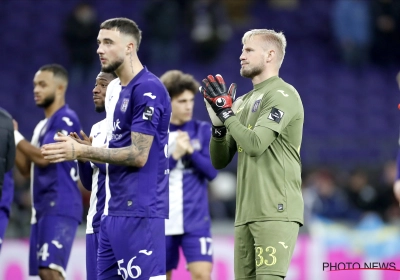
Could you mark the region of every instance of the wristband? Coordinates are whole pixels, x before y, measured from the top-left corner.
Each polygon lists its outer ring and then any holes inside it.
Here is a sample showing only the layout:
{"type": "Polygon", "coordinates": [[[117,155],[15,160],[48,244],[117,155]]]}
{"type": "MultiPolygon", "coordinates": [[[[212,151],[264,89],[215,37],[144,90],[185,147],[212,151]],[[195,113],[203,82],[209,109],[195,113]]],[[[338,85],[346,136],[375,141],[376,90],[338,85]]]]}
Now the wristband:
{"type": "Polygon", "coordinates": [[[14,130],[15,146],[17,146],[21,140],[24,140],[24,138],[22,134],[17,130],[14,130]]]}
{"type": "Polygon", "coordinates": [[[225,137],[225,136],[227,132],[227,130],[225,126],[212,126],[212,136],[216,138],[221,138],[225,137]]]}
{"type": "Polygon", "coordinates": [[[232,109],[231,108],[227,108],[219,112],[217,116],[218,116],[218,117],[221,121],[223,123],[230,117],[231,117],[235,115],[232,109]]]}

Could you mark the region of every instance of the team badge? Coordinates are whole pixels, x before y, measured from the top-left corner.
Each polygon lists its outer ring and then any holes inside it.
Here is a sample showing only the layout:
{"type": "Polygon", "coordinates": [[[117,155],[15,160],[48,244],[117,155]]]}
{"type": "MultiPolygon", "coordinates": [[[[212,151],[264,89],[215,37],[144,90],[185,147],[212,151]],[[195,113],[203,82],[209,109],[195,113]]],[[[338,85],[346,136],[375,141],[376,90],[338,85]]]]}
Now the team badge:
{"type": "Polygon", "coordinates": [[[191,146],[192,146],[194,150],[199,150],[201,149],[201,145],[199,140],[197,139],[193,139],[189,142],[191,142],[191,146]]]}
{"type": "Polygon", "coordinates": [[[122,112],[126,112],[128,106],[129,100],[128,98],[124,98],[121,105],[120,109],[122,112]]]}
{"type": "Polygon", "coordinates": [[[273,121],[274,121],[279,124],[284,115],[284,112],[280,110],[273,107],[271,110],[270,115],[269,113],[268,119],[269,119],[273,121]]]}
{"type": "Polygon", "coordinates": [[[257,111],[259,107],[261,100],[259,99],[258,101],[257,99],[253,105],[252,110],[253,113],[257,111]]]}

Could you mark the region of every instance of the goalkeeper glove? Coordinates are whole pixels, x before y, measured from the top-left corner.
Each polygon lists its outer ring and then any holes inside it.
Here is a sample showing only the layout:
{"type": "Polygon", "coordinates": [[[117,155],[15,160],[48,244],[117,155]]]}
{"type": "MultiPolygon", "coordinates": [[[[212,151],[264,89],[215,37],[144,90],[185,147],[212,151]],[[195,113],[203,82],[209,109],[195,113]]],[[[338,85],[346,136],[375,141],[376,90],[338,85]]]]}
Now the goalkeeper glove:
{"type": "Polygon", "coordinates": [[[208,75],[206,79],[203,79],[204,86],[200,87],[200,90],[206,100],[211,106],[216,115],[224,124],[225,120],[234,115],[231,107],[235,97],[236,91],[236,84],[232,83],[227,92],[225,83],[221,75],[217,74],[215,78],[211,75],[208,75]]]}

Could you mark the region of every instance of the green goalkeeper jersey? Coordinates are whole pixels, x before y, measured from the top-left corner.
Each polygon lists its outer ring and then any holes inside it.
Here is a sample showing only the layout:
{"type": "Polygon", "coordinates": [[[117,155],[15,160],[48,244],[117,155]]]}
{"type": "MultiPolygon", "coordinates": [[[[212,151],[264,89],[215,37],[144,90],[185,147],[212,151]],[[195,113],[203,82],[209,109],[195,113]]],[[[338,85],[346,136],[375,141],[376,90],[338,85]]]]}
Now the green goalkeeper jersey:
{"type": "Polygon", "coordinates": [[[244,101],[238,108],[235,116],[228,118],[225,122],[228,132],[225,138],[212,138],[210,145],[210,154],[214,165],[218,168],[226,166],[231,160],[236,152],[238,152],[238,159],[235,225],[241,225],[249,222],[270,220],[289,221],[303,223],[304,205],[301,190],[301,171],[300,150],[304,117],[303,106],[299,95],[295,88],[278,77],[274,76],[259,84],[255,85],[253,90],[240,98],[244,101]],[[260,145],[267,129],[275,132],[278,137],[267,147],[260,145]],[[235,139],[232,134],[236,135],[235,139]]]}

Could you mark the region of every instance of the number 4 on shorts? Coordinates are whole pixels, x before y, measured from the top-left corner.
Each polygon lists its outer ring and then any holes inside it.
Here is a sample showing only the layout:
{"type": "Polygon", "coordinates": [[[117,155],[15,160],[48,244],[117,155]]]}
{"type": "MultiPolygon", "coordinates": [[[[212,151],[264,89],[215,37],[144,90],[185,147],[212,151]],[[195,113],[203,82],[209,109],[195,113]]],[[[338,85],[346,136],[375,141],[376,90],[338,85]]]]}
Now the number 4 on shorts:
{"type": "Polygon", "coordinates": [[[46,261],[49,256],[48,249],[48,243],[44,243],[40,250],[39,250],[37,254],[39,259],[41,256],[42,261],[46,261]]]}

